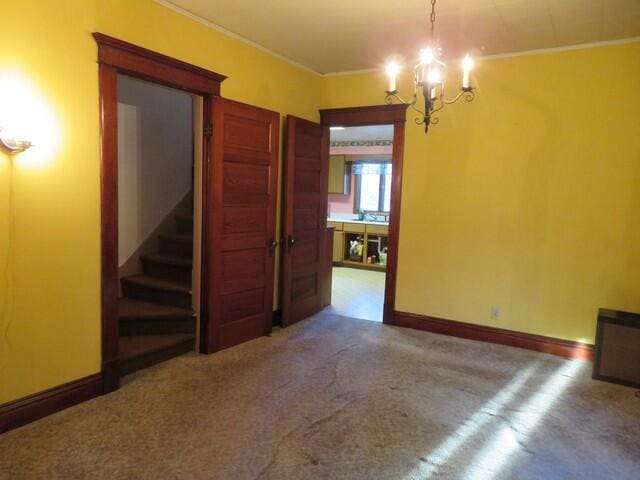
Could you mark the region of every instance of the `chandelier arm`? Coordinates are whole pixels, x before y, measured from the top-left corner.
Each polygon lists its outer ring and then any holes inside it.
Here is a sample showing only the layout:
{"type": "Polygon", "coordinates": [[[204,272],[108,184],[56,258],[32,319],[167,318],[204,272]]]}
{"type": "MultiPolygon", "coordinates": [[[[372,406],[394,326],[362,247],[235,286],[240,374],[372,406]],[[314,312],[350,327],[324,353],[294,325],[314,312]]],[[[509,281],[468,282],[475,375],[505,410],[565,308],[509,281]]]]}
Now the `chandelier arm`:
{"type": "Polygon", "coordinates": [[[405,100],[401,97],[399,95],[397,92],[387,92],[385,99],[385,103],[389,105],[393,104],[393,100],[394,98],[400,102],[401,104],[408,105],[413,107],[416,103],[418,99],[414,96],[413,101],[409,102],[405,100]]]}
{"type": "Polygon", "coordinates": [[[468,102],[474,101],[475,95],[473,88],[464,89],[463,87],[456,96],[451,99],[447,99],[443,97],[442,100],[445,104],[452,104],[456,102],[463,96],[465,96],[465,100],[468,102]]]}
{"type": "Polygon", "coordinates": [[[422,116],[425,117],[427,116],[426,112],[415,106],[417,104],[413,103],[408,105],[411,107],[411,108],[422,116]]]}

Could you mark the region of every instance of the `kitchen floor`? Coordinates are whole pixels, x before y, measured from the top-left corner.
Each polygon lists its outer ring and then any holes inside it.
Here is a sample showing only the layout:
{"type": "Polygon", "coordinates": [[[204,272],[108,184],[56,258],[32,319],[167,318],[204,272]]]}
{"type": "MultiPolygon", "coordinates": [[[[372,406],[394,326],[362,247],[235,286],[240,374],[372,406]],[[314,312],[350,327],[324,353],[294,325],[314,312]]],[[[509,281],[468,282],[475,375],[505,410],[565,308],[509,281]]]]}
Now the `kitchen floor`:
{"type": "Polygon", "coordinates": [[[386,274],[383,272],[343,267],[333,267],[332,304],[324,311],[345,316],[373,321],[382,322],[383,316],[384,292],[386,274]]]}

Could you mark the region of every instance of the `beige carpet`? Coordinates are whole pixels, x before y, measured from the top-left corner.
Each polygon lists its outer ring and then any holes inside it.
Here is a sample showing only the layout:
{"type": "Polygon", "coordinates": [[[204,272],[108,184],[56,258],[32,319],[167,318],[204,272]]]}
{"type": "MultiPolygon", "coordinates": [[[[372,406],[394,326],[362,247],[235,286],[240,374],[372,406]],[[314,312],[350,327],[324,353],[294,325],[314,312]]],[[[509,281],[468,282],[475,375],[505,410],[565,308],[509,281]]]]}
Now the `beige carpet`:
{"type": "Polygon", "coordinates": [[[273,335],[212,356],[188,355],[133,375],[121,390],[0,436],[0,479],[391,479],[395,480],[437,478],[460,479],[640,479],[640,401],[631,389],[590,380],[591,365],[521,350],[446,337],[324,314],[273,335]]]}

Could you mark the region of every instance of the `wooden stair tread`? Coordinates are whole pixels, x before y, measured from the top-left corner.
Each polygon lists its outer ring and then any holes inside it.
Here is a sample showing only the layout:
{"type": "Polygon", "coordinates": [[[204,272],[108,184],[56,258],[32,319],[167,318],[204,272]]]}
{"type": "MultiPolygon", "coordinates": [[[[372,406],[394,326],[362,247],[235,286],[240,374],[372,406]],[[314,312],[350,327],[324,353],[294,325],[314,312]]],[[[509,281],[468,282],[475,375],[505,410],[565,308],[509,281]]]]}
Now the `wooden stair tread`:
{"type": "Polygon", "coordinates": [[[195,317],[195,312],[192,310],[167,305],[152,303],[134,299],[126,298],[120,298],[118,304],[118,314],[119,320],[123,321],[141,319],[154,319],[191,318],[195,317]]]}
{"type": "Polygon", "coordinates": [[[142,286],[162,290],[190,294],[192,293],[191,287],[187,285],[147,275],[142,274],[140,275],[136,275],[124,277],[120,280],[123,282],[130,282],[142,286]]]}
{"type": "Polygon", "coordinates": [[[154,253],[146,254],[140,256],[143,260],[147,260],[154,261],[160,263],[183,267],[188,267],[192,268],[193,264],[192,259],[183,257],[179,257],[166,254],[159,252],[154,253]]]}
{"type": "Polygon", "coordinates": [[[153,335],[125,336],[119,338],[119,359],[125,360],[149,354],[158,351],[176,346],[195,339],[195,334],[166,334],[164,335],[153,335]]]}

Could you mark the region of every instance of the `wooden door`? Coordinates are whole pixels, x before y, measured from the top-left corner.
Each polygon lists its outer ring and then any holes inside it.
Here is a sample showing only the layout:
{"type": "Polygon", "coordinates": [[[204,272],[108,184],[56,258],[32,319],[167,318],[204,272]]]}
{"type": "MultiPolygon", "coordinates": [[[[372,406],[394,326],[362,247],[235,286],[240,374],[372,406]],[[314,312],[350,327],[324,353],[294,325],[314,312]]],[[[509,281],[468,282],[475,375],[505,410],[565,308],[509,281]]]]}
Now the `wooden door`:
{"type": "Polygon", "coordinates": [[[201,333],[206,337],[207,352],[229,347],[269,333],[272,323],[275,241],[275,220],[277,195],[279,120],[278,113],[214,96],[212,104],[213,143],[209,186],[205,185],[207,201],[204,214],[207,234],[205,273],[208,277],[205,299],[208,318],[207,331],[201,333]]]}
{"type": "Polygon", "coordinates": [[[329,129],[321,125],[288,115],[287,120],[286,152],[284,161],[283,202],[282,284],[281,292],[282,324],[287,326],[314,314],[322,308],[322,289],[324,270],[323,263],[326,225],[328,177],[329,129]]]}

